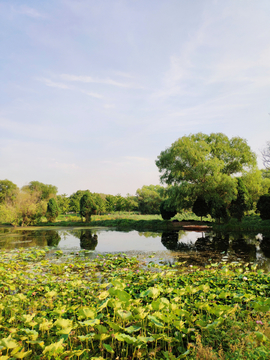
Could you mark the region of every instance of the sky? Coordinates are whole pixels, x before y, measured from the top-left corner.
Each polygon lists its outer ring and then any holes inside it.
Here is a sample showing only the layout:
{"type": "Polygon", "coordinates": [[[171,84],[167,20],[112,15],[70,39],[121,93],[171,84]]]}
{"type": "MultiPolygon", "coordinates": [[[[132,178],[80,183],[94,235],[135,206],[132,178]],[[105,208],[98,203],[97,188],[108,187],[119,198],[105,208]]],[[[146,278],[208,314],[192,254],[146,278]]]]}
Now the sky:
{"type": "Polygon", "coordinates": [[[230,137],[239,136],[247,140],[248,145],[258,156],[259,167],[263,168],[260,152],[270,139],[270,0],[264,0],[97,0],[0,0],[0,179],[8,179],[21,187],[34,180],[57,186],[59,194],[70,194],[82,190],[124,196],[128,193],[133,194],[144,185],[159,184],[159,172],[155,162],[159,154],[182,136],[200,132],[207,134],[221,132],[230,137]]]}

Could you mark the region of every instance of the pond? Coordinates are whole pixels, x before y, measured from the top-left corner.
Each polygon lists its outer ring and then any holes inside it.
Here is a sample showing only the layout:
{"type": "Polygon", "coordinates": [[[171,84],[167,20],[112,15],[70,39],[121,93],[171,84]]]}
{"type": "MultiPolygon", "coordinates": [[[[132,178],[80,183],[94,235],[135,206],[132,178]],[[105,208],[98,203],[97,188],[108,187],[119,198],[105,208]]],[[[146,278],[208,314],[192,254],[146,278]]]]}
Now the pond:
{"type": "Polygon", "coordinates": [[[164,232],[139,232],[134,230],[128,231],[117,231],[110,228],[105,228],[83,227],[79,228],[53,227],[48,227],[44,228],[18,229],[10,228],[0,228],[0,250],[7,250],[37,246],[41,247],[50,246],[67,253],[73,252],[77,254],[82,250],[86,250],[88,256],[93,257],[100,253],[118,253],[123,252],[129,256],[138,256],[143,258],[148,262],[152,261],[158,263],[163,263],[172,264],[176,261],[180,262],[185,261],[190,265],[204,266],[210,262],[246,262],[258,264],[259,267],[269,271],[270,269],[270,237],[262,234],[248,234],[235,233],[229,234],[209,232],[201,232],[177,230],[164,232]]]}

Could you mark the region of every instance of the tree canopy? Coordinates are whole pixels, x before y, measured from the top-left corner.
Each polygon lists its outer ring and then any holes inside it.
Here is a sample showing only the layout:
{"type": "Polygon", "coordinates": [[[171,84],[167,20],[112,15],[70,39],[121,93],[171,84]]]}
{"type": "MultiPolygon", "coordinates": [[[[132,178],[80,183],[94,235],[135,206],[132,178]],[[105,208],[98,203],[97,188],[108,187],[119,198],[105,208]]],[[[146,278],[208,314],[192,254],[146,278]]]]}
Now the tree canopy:
{"type": "Polygon", "coordinates": [[[18,191],[18,189],[17,185],[10,181],[6,179],[4,180],[0,180],[0,203],[9,202],[15,201],[14,200],[18,191]]]}
{"type": "Polygon", "coordinates": [[[40,200],[44,200],[48,201],[51,197],[55,197],[58,191],[58,189],[56,186],[49,184],[44,184],[40,182],[36,181],[31,181],[30,183],[22,188],[23,191],[27,191],[31,193],[38,193],[39,195],[40,200]]]}
{"type": "Polygon", "coordinates": [[[250,170],[256,166],[256,155],[253,153],[245,140],[239,137],[234,137],[230,139],[225,135],[221,133],[213,133],[209,135],[201,133],[180,137],[167,149],[161,152],[157,159],[156,164],[162,174],[160,178],[162,182],[171,185],[167,192],[170,198],[173,199],[177,209],[187,209],[191,208],[196,199],[200,196],[209,201],[215,197],[222,200],[226,204],[230,203],[237,196],[237,179],[231,175],[240,174],[244,171],[250,170]]]}

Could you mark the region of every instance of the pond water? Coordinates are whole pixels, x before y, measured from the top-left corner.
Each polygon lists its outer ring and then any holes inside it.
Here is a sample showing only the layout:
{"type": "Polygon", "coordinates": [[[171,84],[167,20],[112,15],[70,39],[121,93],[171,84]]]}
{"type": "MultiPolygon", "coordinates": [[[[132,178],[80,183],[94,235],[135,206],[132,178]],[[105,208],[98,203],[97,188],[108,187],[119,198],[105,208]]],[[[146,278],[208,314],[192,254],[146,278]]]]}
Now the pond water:
{"type": "Polygon", "coordinates": [[[137,256],[145,258],[149,263],[150,261],[173,264],[176,261],[185,261],[190,265],[204,266],[210,262],[243,262],[256,263],[260,268],[264,268],[266,271],[270,271],[270,237],[262,234],[239,234],[241,233],[228,234],[209,232],[201,232],[177,230],[164,232],[117,231],[112,229],[104,228],[85,227],[79,228],[62,228],[48,227],[46,228],[26,229],[0,228],[0,250],[9,250],[22,247],[28,247],[37,246],[41,247],[50,246],[60,249],[64,252],[72,252],[79,253],[80,250],[87,250],[90,256],[95,256],[100,253],[118,253],[123,252],[130,256],[137,256]]]}

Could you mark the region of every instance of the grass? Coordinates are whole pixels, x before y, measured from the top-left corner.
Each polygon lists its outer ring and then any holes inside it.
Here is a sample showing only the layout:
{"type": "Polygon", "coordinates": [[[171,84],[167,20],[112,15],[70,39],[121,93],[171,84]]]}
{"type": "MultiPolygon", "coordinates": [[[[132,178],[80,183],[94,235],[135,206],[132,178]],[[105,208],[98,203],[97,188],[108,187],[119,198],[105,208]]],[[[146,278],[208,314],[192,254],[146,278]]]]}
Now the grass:
{"type": "MultiPolygon", "coordinates": [[[[43,222],[39,223],[38,226],[98,226],[113,227],[119,230],[124,229],[122,230],[130,229],[142,231],[143,230],[165,230],[172,227],[171,221],[166,221],[162,219],[161,215],[142,215],[135,213],[121,213],[116,213],[104,215],[93,215],[91,218],[91,223],[86,223],[76,214],[60,215],[54,223],[48,223],[44,217],[43,222]]],[[[201,224],[201,219],[192,213],[190,212],[186,212],[182,214],[177,214],[173,219],[180,221],[192,221],[196,224],[201,224]]],[[[208,216],[202,219],[204,223],[212,220],[208,216]]]]}
{"type": "Polygon", "coordinates": [[[252,214],[244,217],[241,222],[239,222],[235,219],[230,219],[229,223],[219,225],[217,224],[213,224],[213,229],[218,231],[233,232],[257,232],[257,233],[261,232],[265,233],[266,232],[270,232],[270,220],[262,220],[258,214],[252,214]]]}
{"type": "Polygon", "coordinates": [[[134,359],[253,359],[270,359],[270,275],[247,264],[218,265],[209,263],[204,270],[184,263],[177,263],[171,267],[140,261],[135,257],[129,258],[124,254],[93,257],[89,251],[81,251],[75,254],[64,255],[61,251],[35,249],[1,252],[0,275],[0,314],[1,318],[0,337],[0,359],[90,359],[94,360],[111,359],[129,360],[134,359]]]}

